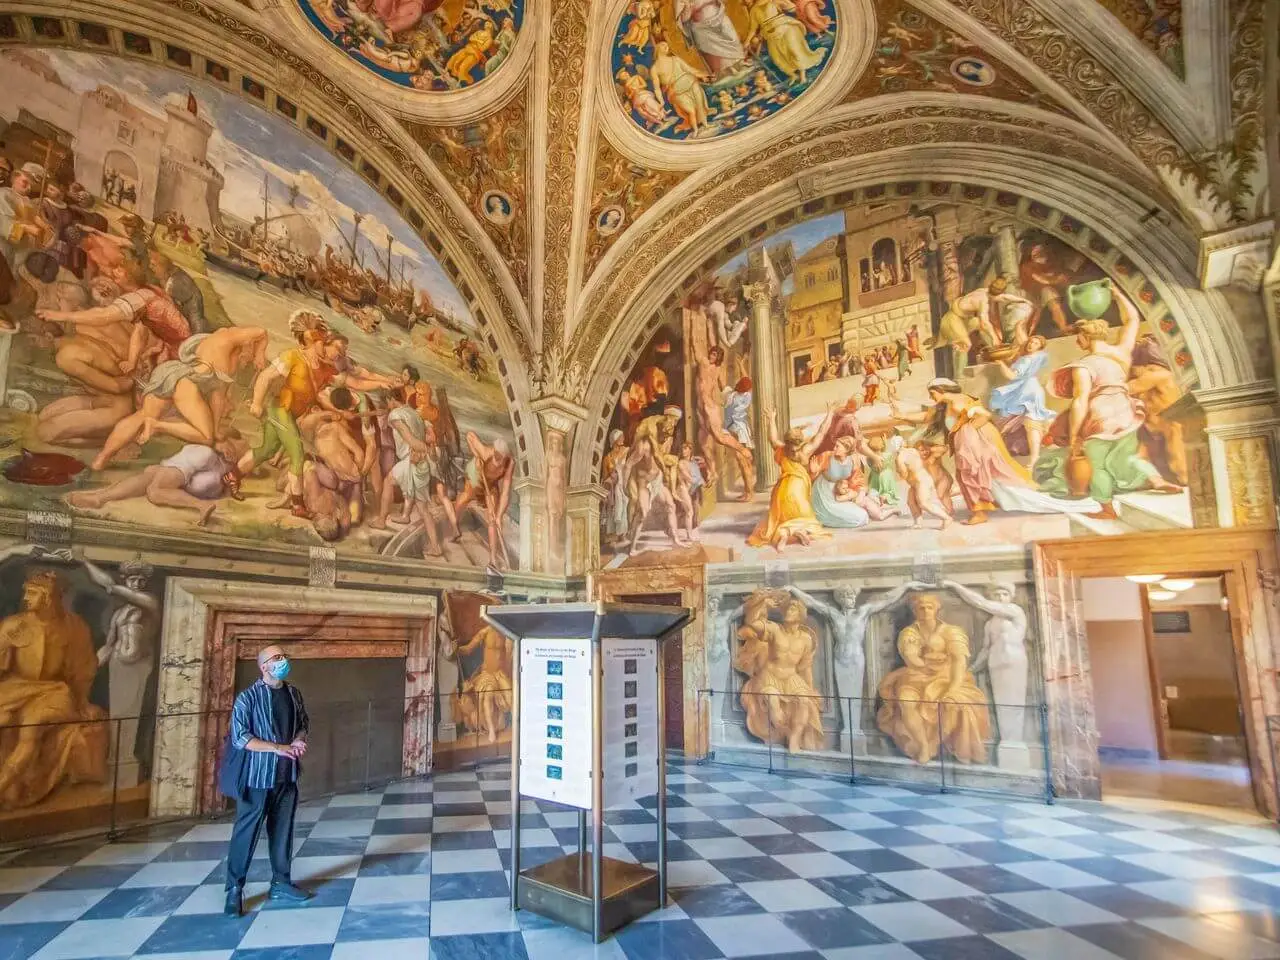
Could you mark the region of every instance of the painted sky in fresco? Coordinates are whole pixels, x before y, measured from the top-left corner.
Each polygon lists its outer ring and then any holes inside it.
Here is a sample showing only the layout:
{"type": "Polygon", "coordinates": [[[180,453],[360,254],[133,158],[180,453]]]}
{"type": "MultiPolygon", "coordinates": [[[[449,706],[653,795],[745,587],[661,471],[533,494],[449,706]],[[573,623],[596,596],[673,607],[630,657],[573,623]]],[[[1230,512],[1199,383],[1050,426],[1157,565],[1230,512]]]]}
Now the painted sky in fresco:
{"type": "Polygon", "coordinates": [[[263,180],[267,176],[273,203],[283,205],[293,184],[299,188],[299,203],[325,239],[339,251],[346,248],[338,232],[351,236],[353,210],[365,214],[359,229],[369,244],[361,244],[369,265],[379,270],[373,250],[384,256],[388,233],[393,239],[392,250],[397,262],[407,257],[405,270],[418,287],[425,287],[437,303],[448,306],[458,320],[471,323],[467,307],[440,265],[389,203],[318,144],[311,143],[301,131],[261,109],[246,109],[242,99],[221,89],[171,71],[149,68],[86,54],[49,51],[43,54],[69,87],[83,93],[105,84],[128,96],[133,105],[160,115],[160,106],[168,100],[184,103],[189,89],[197,97],[203,115],[215,125],[207,158],[227,179],[220,199],[223,211],[250,221],[261,214],[263,180]]]}

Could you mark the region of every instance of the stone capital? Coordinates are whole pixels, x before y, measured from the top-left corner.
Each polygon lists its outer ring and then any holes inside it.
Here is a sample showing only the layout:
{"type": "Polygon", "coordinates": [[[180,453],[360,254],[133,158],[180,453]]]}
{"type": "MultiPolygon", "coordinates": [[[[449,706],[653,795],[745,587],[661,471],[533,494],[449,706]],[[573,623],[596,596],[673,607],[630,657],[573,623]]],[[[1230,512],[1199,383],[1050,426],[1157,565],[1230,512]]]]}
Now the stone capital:
{"type": "Polygon", "coordinates": [[[576,424],[586,419],[588,411],[579,404],[559,395],[551,394],[534,399],[529,406],[541,419],[546,428],[566,434],[570,432],[576,424]]]}
{"type": "Polygon", "coordinates": [[[1199,244],[1197,272],[1201,288],[1209,290],[1234,284],[1256,292],[1261,286],[1270,261],[1275,230],[1275,222],[1269,219],[1201,236],[1199,244]]]}

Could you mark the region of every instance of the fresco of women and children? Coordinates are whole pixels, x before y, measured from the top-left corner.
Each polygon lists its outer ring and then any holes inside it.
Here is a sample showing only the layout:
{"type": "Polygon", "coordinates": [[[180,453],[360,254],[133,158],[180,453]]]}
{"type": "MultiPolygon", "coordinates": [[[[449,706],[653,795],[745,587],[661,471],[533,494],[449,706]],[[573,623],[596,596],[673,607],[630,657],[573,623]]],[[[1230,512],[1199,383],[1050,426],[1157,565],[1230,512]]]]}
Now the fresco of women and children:
{"type": "Polygon", "coordinates": [[[510,423],[494,367],[464,302],[436,261],[389,203],[298,129],[263,111],[248,110],[221,88],[159,69],[66,52],[8,51],[0,60],[0,299],[0,505],[63,510],[174,530],[312,544],[339,542],[361,550],[503,569],[511,563],[513,454],[510,423]]]}
{"type": "Polygon", "coordinates": [[[608,432],[601,481],[607,491],[602,523],[604,559],[613,565],[675,552],[715,560],[793,552],[808,556],[1006,544],[1076,534],[1121,532],[1137,517],[1147,529],[1191,526],[1182,426],[1164,415],[1183,393],[1174,363],[1121,284],[1083,254],[1039,230],[996,218],[976,207],[943,204],[925,212],[900,202],[853,207],[782,230],[691,285],[678,314],[655,334],[628,381],[608,432]],[[762,336],[763,324],[784,326],[783,336],[762,336]],[[756,381],[778,385],[770,396],[756,381]]]}

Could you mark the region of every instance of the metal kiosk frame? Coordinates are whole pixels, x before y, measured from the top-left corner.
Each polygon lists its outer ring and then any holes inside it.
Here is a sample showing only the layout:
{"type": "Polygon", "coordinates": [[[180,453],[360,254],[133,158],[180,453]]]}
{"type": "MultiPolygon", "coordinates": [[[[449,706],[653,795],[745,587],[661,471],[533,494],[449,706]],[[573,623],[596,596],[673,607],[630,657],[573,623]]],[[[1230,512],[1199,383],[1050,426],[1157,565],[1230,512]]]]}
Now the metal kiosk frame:
{"type": "Polygon", "coordinates": [[[630,922],[666,904],[667,866],[666,770],[663,640],[688,624],[693,616],[689,609],[662,605],[593,602],[552,604],[548,603],[483,607],[482,619],[514,642],[519,663],[521,639],[590,640],[593,695],[591,779],[592,807],[578,810],[578,851],[522,871],[520,864],[520,733],[521,681],[514,683],[512,710],[511,827],[511,910],[526,909],[591,934],[596,943],[630,922]],[[657,828],[657,870],[603,856],[604,804],[604,677],[602,640],[656,640],[658,785],[656,810],[657,828]],[[588,855],[588,811],[591,816],[591,841],[588,855]]]}

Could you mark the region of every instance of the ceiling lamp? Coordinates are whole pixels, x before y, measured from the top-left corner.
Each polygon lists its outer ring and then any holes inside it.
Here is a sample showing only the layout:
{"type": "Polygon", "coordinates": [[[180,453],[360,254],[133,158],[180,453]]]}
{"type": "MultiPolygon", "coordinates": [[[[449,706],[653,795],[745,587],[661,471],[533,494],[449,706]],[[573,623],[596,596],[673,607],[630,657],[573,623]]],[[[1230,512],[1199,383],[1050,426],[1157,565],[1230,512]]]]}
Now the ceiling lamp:
{"type": "Polygon", "coordinates": [[[1160,589],[1178,592],[1182,592],[1190,589],[1195,586],[1196,581],[1192,579],[1164,579],[1159,584],[1160,589]]]}
{"type": "Polygon", "coordinates": [[[1154,574],[1138,574],[1136,575],[1128,575],[1124,578],[1131,582],[1139,584],[1153,584],[1161,581],[1164,575],[1154,574]]]}
{"type": "Polygon", "coordinates": [[[1154,589],[1148,591],[1148,598],[1153,601],[1168,601],[1176,599],[1178,594],[1172,591],[1164,590],[1154,589]]]}

